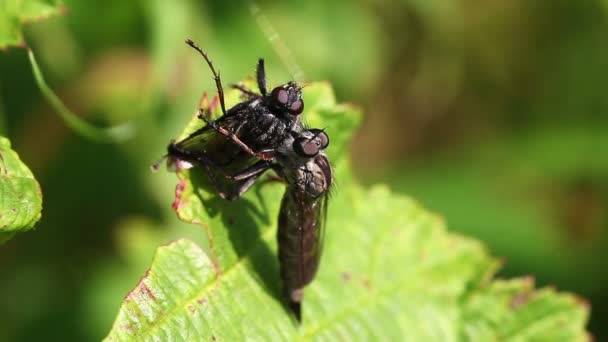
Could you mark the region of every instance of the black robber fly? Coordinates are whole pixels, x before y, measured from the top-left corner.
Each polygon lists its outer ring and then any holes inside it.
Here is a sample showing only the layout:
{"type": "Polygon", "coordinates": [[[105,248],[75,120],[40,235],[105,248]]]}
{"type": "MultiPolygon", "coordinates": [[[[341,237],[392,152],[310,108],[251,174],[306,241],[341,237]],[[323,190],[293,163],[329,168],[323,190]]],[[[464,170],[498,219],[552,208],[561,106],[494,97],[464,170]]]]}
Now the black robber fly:
{"type": "Polygon", "coordinates": [[[332,184],[332,170],[329,161],[323,150],[329,145],[329,139],[325,131],[314,129],[303,131],[292,139],[287,139],[277,152],[277,161],[280,167],[278,172],[285,181],[287,185],[281,204],[278,221],[278,247],[280,266],[280,272],[284,285],[286,298],[298,321],[301,321],[301,304],[303,297],[303,288],[311,282],[315,275],[320,261],[325,221],[326,217],[329,191],[332,184]]]}
{"type": "Polygon", "coordinates": [[[329,193],[333,180],[331,165],[323,150],[329,145],[329,136],[321,129],[305,129],[299,132],[292,131],[278,148],[272,152],[275,157],[273,162],[262,161],[234,176],[234,180],[240,180],[246,183],[255,179],[269,169],[273,169],[286,184],[286,190],[281,202],[278,221],[278,247],[281,277],[284,285],[286,299],[297,320],[301,322],[301,305],[304,287],[314,279],[320,260],[329,193]]]}
{"type": "Polygon", "coordinates": [[[274,158],[274,152],[292,132],[299,132],[304,128],[299,117],[304,108],[301,87],[293,81],[275,88],[269,93],[267,93],[264,60],[259,58],[256,73],[259,93],[240,85],[231,86],[239,90],[247,99],[226,110],[224,99],[224,93],[219,74],[205,52],[190,39],[185,42],[200,53],[207,63],[214,77],[223,116],[211,121],[209,110],[204,111],[200,108],[198,117],[207,124],[180,141],[169,143],[168,154],[170,162],[182,161],[203,165],[211,183],[220,197],[230,200],[236,199],[250,187],[263,169],[267,167],[274,158]],[[242,181],[230,176],[234,173],[246,171],[251,175],[242,181]]]}

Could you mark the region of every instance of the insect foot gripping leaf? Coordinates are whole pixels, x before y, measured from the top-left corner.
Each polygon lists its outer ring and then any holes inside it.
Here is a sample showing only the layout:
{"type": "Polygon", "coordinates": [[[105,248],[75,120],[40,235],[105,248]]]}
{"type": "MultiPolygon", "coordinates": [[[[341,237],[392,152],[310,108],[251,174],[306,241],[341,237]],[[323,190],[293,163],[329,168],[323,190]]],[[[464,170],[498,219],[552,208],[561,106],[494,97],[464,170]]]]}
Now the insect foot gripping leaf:
{"type": "Polygon", "coordinates": [[[11,148],[9,140],[0,136],[0,242],[4,242],[18,232],[29,230],[40,219],[42,206],[42,197],[40,187],[33,175],[26,165],[22,163],[17,154],[11,148]]]}
{"type": "Polygon", "coordinates": [[[151,267],[134,290],[127,295],[107,339],[111,341],[141,341],[170,340],[174,341],[303,340],[343,340],[482,341],[588,341],[585,329],[589,308],[584,302],[573,295],[548,289],[535,290],[531,278],[492,280],[499,264],[478,241],[447,232],[442,220],[407,197],[395,194],[383,185],[365,189],[351,179],[345,144],[360,120],[359,111],[350,106],[336,105],[331,88],[327,83],[315,83],[303,89],[307,108],[302,117],[314,127],[325,127],[332,140],[327,152],[334,165],[337,187],[330,198],[321,264],[316,279],[305,291],[301,325],[296,323],[283,303],[276,250],[276,224],[283,185],[273,182],[258,185],[237,202],[217,200],[201,185],[200,174],[193,169],[181,171],[176,211],[183,220],[207,224],[213,234],[215,250],[208,255],[192,241],[180,240],[157,250],[151,267]],[[221,272],[218,278],[211,257],[216,256],[221,272]]]}

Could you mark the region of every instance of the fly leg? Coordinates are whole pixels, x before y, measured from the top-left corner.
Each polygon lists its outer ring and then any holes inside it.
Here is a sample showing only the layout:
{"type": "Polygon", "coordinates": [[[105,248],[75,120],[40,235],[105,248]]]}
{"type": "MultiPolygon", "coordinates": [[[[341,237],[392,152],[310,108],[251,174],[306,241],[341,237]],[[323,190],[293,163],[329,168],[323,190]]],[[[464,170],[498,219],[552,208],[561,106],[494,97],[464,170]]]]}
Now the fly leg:
{"type": "Polygon", "coordinates": [[[217,123],[211,120],[205,116],[204,111],[199,109],[199,113],[198,117],[204,121],[208,125],[221,134],[225,136],[234,143],[238,145],[241,149],[250,155],[259,159],[268,161],[274,159],[275,149],[268,149],[256,152],[251,149],[248,145],[243,142],[233,133],[221,126],[217,125],[217,123]]]}
{"type": "Polygon", "coordinates": [[[230,199],[231,195],[222,187],[217,179],[215,174],[212,170],[217,170],[223,173],[223,170],[216,165],[205,153],[204,151],[196,152],[191,151],[180,148],[178,145],[172,142],[168,147],[168,154],[171,156],[176,157],[183,160],[190,161],[194,161],[198,162],[203,165],[208,176],[211,184],[214,188],[217,194],[223,199],[230,199]]]}
{"type": "Polygon", "coordinates": [[[181,147],[175,142],[171,142],[168,147],[168,155],[172,157],[176,157],[181,160],[192,162],[197,162],[202,164],[207,165],[217,170],[221,173],[226,177],[229,177],[220,165],[219,165],[212,159],[208,156],[206,151],[202,150],[194,151],[185,149],[181,147]]]}
{"type": "Polygon", "coordinates": [[[228,176],[226,177],[232,180],[244,180],[254,176],[258,176],[267,170],[272,168],[276,165],[264,160],[261,160],[232,176],[228,176]]]}
{"type": "Polygon", "coordinates": [[[224,97],[224,93],[219,72],[216,72],[212,62],[204,51],[190,39],[187,39],[186,42],[187,44],[199,52],[203,57],[209,66],[213,74],[213,77],[215,81],[218,94],[220,101],[222,112],[225,116],[226,113],[224,97]]]}
{"type": "Polygon", "coordinates": [[[260,58],[257,65],[256,72],[258,87],[262,96],[266,96],[267,92],[266,85],[266,77],[265,72],[264,59],[260,58]]]}
{"type": "MultiPolygon", "coordinates": [[[[260,58],[257,65],[256,70],[256,77],[258,85],[259,90],[262,96],[266,96],[267,92],[266,85],[265,68],[264,63],[264,59],[260,58]]],[[[239,84],[234,84],[236,85],[231,85],[232,88],[240,90],[243,93],[251,97],[259,97],[260,95],[249,89],[239,84]]]]}
{"type": "Polygon", "coordinates": [[[233,176],[230,176],[226,178],[234,180],[245,180],[237,186],[229,196],[227,199],[230,200],[236,200],[251,187],[260,176],[267,170],[275,167],[275,165],[270,163],[267,161],[261,160],[233,176]]]}
{"type": "Polygon", "coordinates": [[[259,97],[261,96],[248,88],[240,84],[233,84],[232,83],[231,88],[236,89],[240,91],[244,94],[252,98],[259,97]]]}

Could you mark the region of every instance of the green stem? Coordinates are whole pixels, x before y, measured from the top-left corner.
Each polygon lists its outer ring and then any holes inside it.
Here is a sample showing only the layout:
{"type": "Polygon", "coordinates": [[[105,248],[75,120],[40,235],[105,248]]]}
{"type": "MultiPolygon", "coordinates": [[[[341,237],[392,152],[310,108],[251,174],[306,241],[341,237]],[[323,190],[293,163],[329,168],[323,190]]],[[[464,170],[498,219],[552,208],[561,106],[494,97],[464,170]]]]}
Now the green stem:
{"type": "Polygon", "coordinates": [[[45,81],[41,71],[37,63],[32,50],[28,48],[28,54],[35,80],[41,92],[55,110],[72,129],[84,137],[99,142],[122,142],[131,138],[135,133],[134,125],[130,122],[116,126],[105,128],[97,127],[85,121],[70,111],[54,92],[48,86],[45,81]]]}

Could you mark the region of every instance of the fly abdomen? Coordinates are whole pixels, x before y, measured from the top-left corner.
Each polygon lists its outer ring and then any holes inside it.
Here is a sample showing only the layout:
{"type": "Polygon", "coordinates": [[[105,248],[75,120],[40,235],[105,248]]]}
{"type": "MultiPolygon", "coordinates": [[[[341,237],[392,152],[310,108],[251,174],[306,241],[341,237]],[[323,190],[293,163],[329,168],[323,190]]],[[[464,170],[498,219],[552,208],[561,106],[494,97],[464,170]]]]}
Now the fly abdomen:
{"type": "MultiPolygon", "coordinates": [[[[319,199],[310,197],[296,187],[289,187],[282,200],[279,216],[278,239],[278,250],[281,276],[290,305],[292,309],[302,301],[302,289],[313,280],[319,264],[320,252],[319,244],[321,223],[319,199]]],[[[296,310],[296,316],[300,315],[296,310]]]]}

